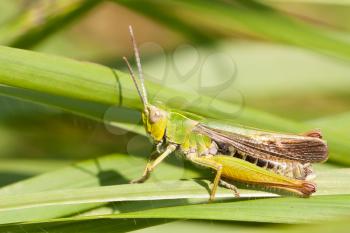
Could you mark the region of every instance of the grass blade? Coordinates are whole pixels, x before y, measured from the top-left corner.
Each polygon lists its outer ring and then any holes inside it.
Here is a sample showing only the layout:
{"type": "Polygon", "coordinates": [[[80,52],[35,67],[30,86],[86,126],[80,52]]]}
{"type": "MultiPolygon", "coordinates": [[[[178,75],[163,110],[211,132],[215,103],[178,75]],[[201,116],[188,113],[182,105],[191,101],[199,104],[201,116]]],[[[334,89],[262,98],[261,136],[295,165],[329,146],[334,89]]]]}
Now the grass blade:
{"type": "Polygon", "coordinates": [[[248,34],[277,42],[290,44],[309,49],[325,54],[334,56],[345,59],[350,60],[350,44],[345,41],[329,35],[325,30],[309,24],[303,23],[283,14],[268,6],[256,1],[210,1],[206,0],[166,1],[156,1],[152,0],[144,1],[129,1],[117,0],[116,2],[137,10],[148,16],[157,20],[157,16],[155,16],[146,10],[138,9],[138,5],[154,4],[166,11],[166,9],[173,9],[172,13],[180,18],[191,18],[193,22],[199,24],[198,27],[213,29],[230,30],[243,34],[248,34]]]}
{"type": "Polygon", "coordinates": [[[330,221],[339,218],[349,217],[350,203],[350,195],[333,195],[329,196],[322,196],[312,197],[308,199],[298,198],[274,198],[227,202],[212,203],[158,208],[140,211],[117,214],[83,217],[62,218],[62,219],[43,221],[44,222],[61,222],[100,219],[143,219],[147,218],[154,219],[196,219],[238,221],[260,222],[277,223],[318,223],[325,220],[330,221]]]}
{"type": "MultiPolygon", "coordinates": [[[[106,156],[96,159],[85,161],[51,172],[45,173],[35,177],[6,186],[0,189],[0,196],[10,196],[22,194],[21,195],[39,192],[68,189],[77,189],[85,187],[94,187],[110,185],[123,184],[140,175],[145,165],[145,160],[137,157],[118,154],[106,156]]],[[[103,203],[94,203],[90,204],[84,204],[71,206],[67,205],[41,208],[25,209],[15,211],[11,213],[1,214],[0,223],[19,222],[29,220],[55,218],[75,214],[103,205],[103,203]]],[[[167,180],[171,180],[185,178],[194,178],[199,177],[201,173],[197,170],[186,169],[184,173],[183,166],[188,167],[188,164],[180,164],[176,158],[171,158],[170,164],[166,163],[162,164],[154,173],[150,181],[167,180]],[[172,165],[177,164],[177,166],[172,165]]]]}
{"type": "Polygon", "coordinates": [[[117,215],[103,216],[107,218],[152,218],[185,219],[198,219],[221,220],[247,221],[279,223],[305,223],[318,222],[343,217],[349,217],[350,209],[350,195],[333,195],[331,196],[323,196],[313,197],[309,199],[291,198],[283,198],[261,199],[237,202],[191,205],[179,207],[168,207],[148,210],[131,213],[125,213],[117,215]]]}
{"type": "Polygon", "coordinates": [[[334,5],[338,5],[342,6],[342,5],[346,6],[350,4],[350,2],[346,0],[260,0],[261,2],[272,3],[293,3],[310,4],[317,4],[334,5]]]}
{"type": "MultiPolygon", "coordinates": [[[[71,205],[71,209],[82,204],[104,204],[108,202],[142,201],[159,200],[189,199],[198,199],[206,202],[210,196],[207,189],[210,185],[209,181],[169,181],[167,182],[153,182],[135,185],[131,184],[101,187],[83,188],[68,189],[66,188],[54,191],[35,192],[33,193],[12,195],[0,195],[0,212],[2,216],[2,223],[12,222],[6,220],[8,216],[12,216],[21,211],[25,210],[28,212],[32,210],[47,212],[47,207],[51,207],[50,209],[53,213],[56,207],[60,211],[62,206],[71,205]]],[[[345,195],[350,193],[350,169],[341,169],[337,170],[331,169],[321,173],[317,181],[320,190],[314,196],[345,195]]],[[[263,197],[272,197],[277,195],[259,191],[241,189],[241,195],[242,201],[246,198],[263,197]]],[[[220,189],[217,197],[233,198],[232,192],[225,189],[220,189]]],[[[22,215],[21,221],[25,221],[34,220],[31,215],[26,218],[22,215]]],[[[266,206],[273,205],[267,200],[266,206]]],[[[154,203],[153,208],[158,205],[154,203]]],[[[185,201],[181,204],[189,203],[185,201]]],[[[169,201],[168,205],[173,202],[169,201]]]]}
{"type": "MultiPolygon", "coordinates": [[[[103,108],[97,104],[108,106],[119,106],[134,109],[140,109],[141,106],[140,101],[132,81],[127,74],[104,66],[90,63],[76,61],[64,58],[6,47],[0,47],[0,83],[11,86],[32,91],[32,93],[18,92],[10,92],[4,89],[4,94],[20,97],[28,96],[38,102],[49,103],[63,107],[69,106],[69,111],[74,112],[81,112],[82,115],[86,115],[93,110],[94,117],[100,117],[102,122],[105,115],[103,108]],[[94,103],[98,105],[81,105],[80,101],[84,101],[94,103]],[[68,99],[58,100],[57,102],[55,96],[63,97],[68,99]],[[53,96],[40,97],[41,93],[48,94],[53,96]],[[95,109],[84,109],[91,107],[95,109]],[[73,101],[67,103],[66,100],[73,101]],[[79,100],[78,102],[74,103],[75,100],[79,100]]],[[[238,117],[233,119],[230,113],[223,112],[216,109],[236,109],[234,104],[218,100],[215,101],[215,110],[212,106],[212,98],[204,96],[199,96],[194,93],[162,87],[151,82],[147,82],[147,86],[152,100],[167,103],[172,107],[179,109],[184,109],[205,116],[218,119],[230,119],[240,124],[266,129],[298,133],[309,130],[311,126],[294,122],[266,113],[252,109],[245,108],[238,117]],[[184,107],[183,104],[172,100],[174,96],[185,96],[190,104],[184,107]]],[[[342,164],[350,164],[350,157],[347,155],[350,150],[349,144],[339,139],[336,134],[329,132],[327,139],[332,150],[330,160],[342,164]]]]}
{"type": "Polygon", "coordinates": [[[90,10],[100,2],[95,0],[60,0],[50,3],[43,1],[39,1],[35,4],[22,12],[17,16],[10,20],[0,27],[0,44],[7,45],[14,47],[27,48],[33,47],[55,32],[62,29],[69,24],[90,10]]]}
{"type": "Polygon", "coordinates": [[[170,222],[162,219],[161,220],[145,219],[126,219],[118,221],[111,219],[98,219],[94,220],[87,221],[67,222],[48,223],[30,224],[17,224],[13,225],[0,226],[0,231],[4,232],[19,233],[36,233],[40,232],[51,233],[69,233],[73,232],[96,233],[112,233],[127,232],[140,229],[145,229],[145,228],[164,223],[170,222]]]}

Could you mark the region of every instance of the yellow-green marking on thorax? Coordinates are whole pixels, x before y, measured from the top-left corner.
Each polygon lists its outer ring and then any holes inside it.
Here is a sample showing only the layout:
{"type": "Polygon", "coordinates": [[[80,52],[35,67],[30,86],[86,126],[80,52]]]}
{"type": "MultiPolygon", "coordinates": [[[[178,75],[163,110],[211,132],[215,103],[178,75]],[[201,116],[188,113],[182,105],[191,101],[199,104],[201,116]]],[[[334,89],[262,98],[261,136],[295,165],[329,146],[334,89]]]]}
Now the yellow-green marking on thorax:
{"type": "Polygon", "coordinates": [[[188,118],[182,114],[172,111],[171,110],[168,114],[168,122],[166,130],[166,136],[168,141],[171,142],[178,144],[182,144],[185,142],[186,138],[188,138],[191,133],[193,129],[198,123],[197,121],[192,120],[188,118]]]}
{"type": "Polygon", "coordinates": [[[176,112],[170,112],[168,118],[168,122],[166,132],[166,136],[168,141],[181,145],[181,150],[186,153],[192,153],[196,152],[198,154],[202,154],[207,151],[210,147],[212,142],[211,138],[207,136],[193,131],[195,127],[199,122],[191,119],[180,113],[176,112]]]}

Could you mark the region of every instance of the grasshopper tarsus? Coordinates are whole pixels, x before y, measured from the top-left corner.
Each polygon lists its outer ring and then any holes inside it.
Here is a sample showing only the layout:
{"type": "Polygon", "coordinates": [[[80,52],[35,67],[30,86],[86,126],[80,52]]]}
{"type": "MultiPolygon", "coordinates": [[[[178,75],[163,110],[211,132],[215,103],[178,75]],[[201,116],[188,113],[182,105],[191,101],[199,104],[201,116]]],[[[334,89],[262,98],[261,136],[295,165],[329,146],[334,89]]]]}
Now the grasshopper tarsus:
{"type": "Polygon", "coordinates": [[[234,192],[234,196],[237,198],[241,197],[240,196],[240,194],[237,187],[234,185],[222,179],[220,179],[219,185],[225,188],[232,190],[234,192]]]}
{"type": "Polygon", "coordinates": [[[137,179],[134,179],[129,182],[131,184],[135,184],[144,183],[150,176],[150,172],[149,172],[145,175],[144,175],[141,177],[137,179]]]}
{"type": "Polygon", "coordinates": [[[303,195],[301,196],[306,197],[310,197],[311,194],[315,192],[316,192],[317,188],[316,184],[311,182],[305,181],[307,182],[303,182],[302,187],[300,190],[301,191],[303,195]]]}
{"type": "MultiPolygon", "coordinates": [[[[140,178],[132,180],[129,183],[131,184],[144,183],[150,176],[152,170],[150,168],[152,163],[151,159],[147,164],[144,170],[143,174],[140,178]]],[[[152,154],[151,157],[153,156],[152,154]]]]}

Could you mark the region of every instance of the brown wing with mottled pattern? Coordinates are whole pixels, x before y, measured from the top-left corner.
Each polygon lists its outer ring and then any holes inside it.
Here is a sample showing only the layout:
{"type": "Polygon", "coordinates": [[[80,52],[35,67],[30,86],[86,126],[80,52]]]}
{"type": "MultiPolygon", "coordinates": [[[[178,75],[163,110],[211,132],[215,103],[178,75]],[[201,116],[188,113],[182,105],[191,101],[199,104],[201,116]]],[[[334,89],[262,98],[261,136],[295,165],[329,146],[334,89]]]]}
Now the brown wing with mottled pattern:
{"type": "Polygon", "coordinates": [[[251,135],[247,135],[226,131],[219,129],[212,128],[202,124],[198,124],[194,130],[200,133],[207,135],[220,144],[225,144],[233,146],[237,151],[251,155],[258,158],[269,159],[285,159],[297,161],[303,163],[316,163],[326,161],[328,157],[328,148],[325,140],[323,140],[320,132],[311,134],[309,133],[302,135],[294,135],[274,133],[259,131],[253,136],[251,135]]]}

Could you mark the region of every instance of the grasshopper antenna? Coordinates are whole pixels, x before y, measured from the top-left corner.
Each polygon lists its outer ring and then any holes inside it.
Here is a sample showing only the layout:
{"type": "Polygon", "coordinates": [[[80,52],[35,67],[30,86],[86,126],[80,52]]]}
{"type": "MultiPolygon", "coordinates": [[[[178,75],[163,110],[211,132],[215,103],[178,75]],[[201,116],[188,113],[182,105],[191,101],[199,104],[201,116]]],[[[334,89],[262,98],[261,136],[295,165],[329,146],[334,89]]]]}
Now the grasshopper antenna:
{"type": "Polygon", "coordinates": [[[125,56],[124,55],[123,59],[126,63],[131,77],[136,87],[138,93],[144,106],[145,109],[147,105],[147,103],[148,105],[147,100],[142,93],[138,84],[136,80],[136,78],[131,66],[129,62],[125,56]]]}
{"type": "Polygon", "coordinates": [[[141,89],[143,96],[144,105],[146,105],[148,104],[148,100],[146,88],[145,87],[143,73],[140,58],[139,52],[136,41],[133,31],[133,29],[131,25],[129,25],[129,31],[130,33],[133,46],[135,58],[136,63],[138,68],[139,78],[141,85],[141,89]]]}

